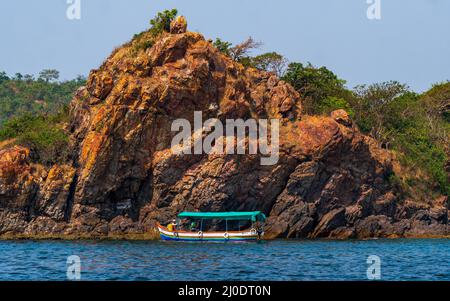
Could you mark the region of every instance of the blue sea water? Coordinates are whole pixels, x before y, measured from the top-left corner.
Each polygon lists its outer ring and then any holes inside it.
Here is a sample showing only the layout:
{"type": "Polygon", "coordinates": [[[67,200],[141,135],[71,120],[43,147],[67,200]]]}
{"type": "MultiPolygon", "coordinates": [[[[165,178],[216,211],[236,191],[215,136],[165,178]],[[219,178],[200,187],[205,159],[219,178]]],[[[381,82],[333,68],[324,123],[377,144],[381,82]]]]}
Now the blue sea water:
{"type": "Polygon", "coordinates": [[[450,280],[450,239],[399,239],[393,240],[338,241],[297,241],[279,240],[254,243],[191,243],[148,241],[133,242],[129,241],[0,241],[0,280],[67,280],[67,257],[76,254],[81,260],[81,280],[185,280],[189,281],[204,280],[367,280],[368,260],[369,255],[376,255],[381,259],[380,272],[381,280],[450,280]]]}

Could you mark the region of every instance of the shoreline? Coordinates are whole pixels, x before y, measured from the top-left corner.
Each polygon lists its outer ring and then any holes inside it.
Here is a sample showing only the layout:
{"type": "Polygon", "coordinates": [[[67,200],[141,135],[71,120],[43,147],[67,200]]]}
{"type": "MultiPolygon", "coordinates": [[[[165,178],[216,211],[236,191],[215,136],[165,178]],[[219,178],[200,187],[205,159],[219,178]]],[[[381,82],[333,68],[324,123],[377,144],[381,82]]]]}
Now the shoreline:
{"type": "MultiPolygon", "coordinates": [[[[161,240],[159,234],[151,233],[145,233],[139,234],[133,233],[135,234],[120,234],[102,235],[80,234],[73,234],[69,235],[59,234],[38,235],[22,234],[4,234],[0,235],[0,241],[29,241],[33,240],[38,241],[157,241],[161,240]]],[[[425,234],[421,235],[416,235],[400,236],[396,235],[377,237],[355,238],[340,238],[336,237],[322,238],[262,238],[266,241],[282,240],[293,241],[356,241],[377,240],[381,239],[388,240],[411,239],[450,239],[450,234],[446,235],[428,235],[425,234]]]]}

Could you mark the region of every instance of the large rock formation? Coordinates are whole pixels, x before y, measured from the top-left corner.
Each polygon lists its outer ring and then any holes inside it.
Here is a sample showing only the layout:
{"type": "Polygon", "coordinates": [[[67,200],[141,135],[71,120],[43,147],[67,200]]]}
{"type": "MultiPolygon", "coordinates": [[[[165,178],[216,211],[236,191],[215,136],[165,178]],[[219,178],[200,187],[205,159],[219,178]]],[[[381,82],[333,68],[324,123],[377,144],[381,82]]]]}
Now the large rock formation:
{"type": "Polygon", "coordinates": [[[186,31],[185,20],[179,19],[172,24],[171,33],[164,33],[153,46],[145,50],[134,51],[132,42],[114,51],[100,68],[91,72],[86,86],[78,90],[71,104],[71,120],[67,128],[70,133],[72,155],[70,160],[49,168],[33,163],[26,148],[18,146],[0,151],[0,235],[31,237],[116,237],[149,233],[157,221],[166,223],[182,210],[223,211],[260,210],[268,214],[267,237],[313,238],[318,237],[348,238],[414,236],[447,236],[448,207],[445,197],[438,202],[419,203],[400,199],[393,191],[388,179],[392,172],[393,156],[379,147],[372,139],[361,134],[344,111],[334,111],[330,117],[308,116],[302,113],[301,96],[289,85],[271,74],[242,66],[220,52],[200,34],[186,31]],[[176,155],[171,148],[171,141],[176,132],[171,131],[172,122],[180,117],[193,121],[194,111],[202,111],[203,118],[236,119],[280,119],[280,156],[276,165],[260,165],[260,155],[176,155]]]}

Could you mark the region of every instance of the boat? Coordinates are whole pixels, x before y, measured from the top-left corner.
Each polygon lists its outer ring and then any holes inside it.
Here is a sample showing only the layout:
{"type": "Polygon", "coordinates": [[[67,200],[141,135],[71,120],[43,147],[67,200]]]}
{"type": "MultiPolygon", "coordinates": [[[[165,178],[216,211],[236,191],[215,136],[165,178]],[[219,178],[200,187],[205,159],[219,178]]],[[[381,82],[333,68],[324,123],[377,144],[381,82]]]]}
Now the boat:
{"type": "Polygon", "coordinates": [[[177,227],[171,230],[163,226],[158,223],[157,226],[162,240],[177,241],[214,241],[218,242],[237,241],[254,241],[261,240],[264,234],[262,224],[265,221],[266,217],[263,212],[257,211],[251,212],[183,212],[178,215],[176,224],[179,225],[179,220],[189,220],[200,223],[198,231],[177,229],[177,227]],[[208,220],[221,220],[225,221],[225,231],[203,231],[204,221],[208,220]],[[230,231],[228,227],[228,221],[242,221],[251,222],[251,227],[244,230],[230,231]]]}

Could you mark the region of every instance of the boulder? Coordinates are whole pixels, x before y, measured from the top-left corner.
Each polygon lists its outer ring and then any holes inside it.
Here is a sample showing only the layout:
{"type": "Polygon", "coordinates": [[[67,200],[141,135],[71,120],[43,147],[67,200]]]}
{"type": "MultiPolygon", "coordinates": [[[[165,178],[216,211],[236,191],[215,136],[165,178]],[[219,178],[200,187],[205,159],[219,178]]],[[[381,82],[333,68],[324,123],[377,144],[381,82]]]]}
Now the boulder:
{"type": "Polygon", "coordinates": [[[170,33],[175,34],[181,34],[186,32],[187,28],[187,22],[184,16],[178,16],[171,22],[170,27],[170,33]]]}

